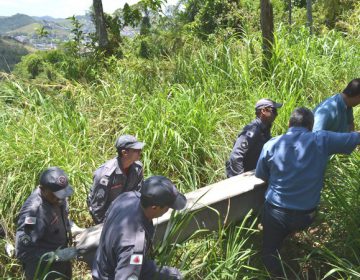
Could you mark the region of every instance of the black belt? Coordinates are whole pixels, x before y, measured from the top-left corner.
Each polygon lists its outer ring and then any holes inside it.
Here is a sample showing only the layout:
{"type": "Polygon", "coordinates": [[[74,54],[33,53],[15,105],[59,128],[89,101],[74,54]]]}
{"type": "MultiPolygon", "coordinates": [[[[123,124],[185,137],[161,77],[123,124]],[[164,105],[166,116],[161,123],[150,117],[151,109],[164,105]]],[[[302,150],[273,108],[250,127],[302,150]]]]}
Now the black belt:
{"type": "Polygon", "coordinates": [[[290,209],[282,207],[277,206],[270,203],[266,201],[266,204],[272,208],[275,209],[283,210],[289,213],[307,214],[314,212],[317,210],[317,207],[307,210],[290,209]]]}

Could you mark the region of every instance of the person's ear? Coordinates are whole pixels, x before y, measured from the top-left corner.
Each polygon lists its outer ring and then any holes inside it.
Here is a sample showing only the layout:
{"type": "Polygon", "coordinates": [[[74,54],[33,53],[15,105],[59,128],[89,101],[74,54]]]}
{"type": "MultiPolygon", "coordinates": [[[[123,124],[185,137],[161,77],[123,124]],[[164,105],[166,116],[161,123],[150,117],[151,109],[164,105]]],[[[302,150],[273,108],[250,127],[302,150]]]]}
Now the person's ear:
{"type": "Polygon", "coordinates": [[[122,149],[124,150],[121,150],[121,153],[123,157],[128,155],[128,151],[126,149],[122,149]]]}

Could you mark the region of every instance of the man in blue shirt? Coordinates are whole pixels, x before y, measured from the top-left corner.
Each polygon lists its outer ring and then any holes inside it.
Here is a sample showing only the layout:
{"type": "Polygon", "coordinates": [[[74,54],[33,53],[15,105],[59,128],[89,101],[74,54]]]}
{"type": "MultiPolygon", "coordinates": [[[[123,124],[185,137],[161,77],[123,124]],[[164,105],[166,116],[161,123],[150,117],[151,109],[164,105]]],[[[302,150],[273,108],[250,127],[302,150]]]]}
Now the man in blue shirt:
{"type": "Polygon", "coordinates": [[[360,102],[360,78],[351,81],[343,91],[343,92],[335,95],[327,99],[318,105],[314,110],[315,120],[314,124],[313,131],[326,130],[337,132],[347,132],[354,131],[354,126],[353,107],[357,106],[360,102]]]}
{"type": "Polygon", "coordinates": [[[268,187],[265,194],[265,201],[263,217],[263,246],[262,257],[265,266],[270,273],[277,276],[282,276],[281,265],[277,256],[284,240],[290,233],[305,229],[313,222],[320,199],[320,193],[323,186],[324,175],[329,155],[335,154],[350,154],[360,143],[360,132],[339,133],[324,131],[311,132],[314,121],[313,113],[308,108],[298,108],[293,111],[289,123],[289,128],[286,134],[273,138],[264,145],[257,164],[255,175],[268,183],[268,187]]]}
{"type": "Polygon", "coordinates": [[[228,178],[238,175],[251,170],[254,170],[263,145],[272,137],[270,132],[272,124],[277,116],[277,109],[281,107],[282,103],[277,103],[272,100],[263,98],[258,101],[255,106],[256,119],[244,127],[242,131],[238,135],[229,158],[226,164],[226,174],[228,178]]]}

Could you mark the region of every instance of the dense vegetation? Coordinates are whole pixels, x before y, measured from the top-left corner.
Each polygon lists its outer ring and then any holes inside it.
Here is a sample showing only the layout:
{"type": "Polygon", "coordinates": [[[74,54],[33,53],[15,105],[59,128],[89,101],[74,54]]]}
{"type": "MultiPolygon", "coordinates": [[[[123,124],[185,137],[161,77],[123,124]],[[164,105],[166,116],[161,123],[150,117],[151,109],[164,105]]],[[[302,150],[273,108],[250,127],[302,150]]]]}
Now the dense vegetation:
{"type": "MultiPolygon", "coordinates": [[[[294,23],[290,28],[286,23],[286,5],[281,1],[273,1],[276,18],[275,44],[268,70],[262,69],[261,35],[258,25],[259,10],[257,1],[242,1],[237,13],[227,13],[228,7],[221,7],[222,1],[208,1],[207,10],[196,1],[188,1],[185,9],[152,23],[148,33],[140,35],[132,40],[123,38],[119,45],[120,51],[109,56],[97,51],[85,55],[81,50],[81,33],[75,27],[75,40],[60,50],[27,55],[11,75],[3,78],[0,85],[0,178],[0,218],[7,231],[7,240],[14,240],[16,214],[24,201],[37,184],[39,174],[45,167],[56,165],[67,171],[76,192],[71,201],[71,216],[80,226],[88,226],[90,222],[85,200],[95,168],[114,154],[114,142],[117,136],[123,133],[135,134],[147,143],[143,153],[145,176],[160,174],[170,177],[182,191],[190,191],[224,178],[224,164],[239,129],[254,118],[254,104],[259,98],[268,97],[284,103],[273,128],[273,136],[286,132],[289,114],[297,106],[307,106],[311,108],[328,96],[343,89],[350,80],[360,76],[359,65],[360,50],[359,23],[360,5],[350,5],[351,9],[339,10],[334,25],[314,21],[316,34],[312,36],[304,25],[305,10],[299,0],[294,12],[294,23]],[[201,25],[205,17],[229,17],[225,20],[213,21],[212,27],[201,25]],[[238,16],[241,20],[241,34],[236,30],[229,19],[238,16]]],[[[350,156],[333,157],[329,166],[319,216],[316,223],[306,232],[296,235],[285,246],[284,263],[289,279],[357,279],[360,275],[360,248],[359,229],[360,197],[358,169],[360,158],[358,152],[350,156]]],[[[187,272],[187,279],[261,279],[265,274],[258,256],[261,232],[256,227],[256,216],[250,215],[242,224],[224,227],[204,237],[199,235],[182,244],[161,248],[162,253],[158,260],[170,262],[187,272]]],[[[0,254],[0,278],[20,277],[21,270],[16,260],[0,254]]],[[[76,265],[76,279],[88,277],[81,264],[76,265]]],[[[314,11],[326,11],[326,2],[316,1],[314,11]]],[[[355,108],[355,119],[358,128],[359,113],[355,108]]]]}

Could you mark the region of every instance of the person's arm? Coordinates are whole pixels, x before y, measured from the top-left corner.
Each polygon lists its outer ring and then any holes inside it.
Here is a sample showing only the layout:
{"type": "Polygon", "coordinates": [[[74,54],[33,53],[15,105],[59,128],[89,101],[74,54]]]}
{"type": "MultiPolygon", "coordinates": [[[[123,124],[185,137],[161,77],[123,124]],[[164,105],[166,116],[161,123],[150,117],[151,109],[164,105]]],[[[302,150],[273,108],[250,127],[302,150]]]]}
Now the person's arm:
{"type": "Polygon", "coordinates": [[[107,210],[106,207],[106,203],[108,199],[108,195],[109,191],[107,186],[108,182],[107,183],[106,179],[102,178],[101,173],[97,172],[94,174],[93,184],[88,200],[88,202],[89,210],[96,224],[102,223],[105,217],[105,214],[107,210]]]}
{"type": "Polygon", "coordinates": [[[331,116],[331,112],[327,111],[324,109],[318,109],[314,114],[314,119],[313,132],[315,132],[321,130],[329,130],[330,127],[334,120],[333,119],[331,116]]]}
{"type": "Polygon", "coordinates": [[[17,255],[22,261],[26,261],[28,259],[39,259],[46,253],[50,250],[41,247],[38,243],[42,238],[44,234],[46,226],[46,221],[40,217],[39,212],[33,213],[29,213],[25,214],[19,221],[18,225],[18,229],[16,233],[16,239],[17,255]],[[18,252],[21,252],[21,256],[18,255],[18,252]]]}
{"type": "Polygon", "coordinates": [[[136,162],[136,164],[138,164],[136,172],[137,172],[138,180],[134,189],[134,190],[139,191],[140,191],[143,184],[144,179],[143,170],[143,166],[141,162],[136,162]]]}
{"type": "Polygon", "coordinates": [[[255,132],[251,131],[247,131],[239,136],[236,141],[234,145],[233,149],[230,155],[229,161],[231,168],[232,171],[234,175],[238,175],[244,173],[245,168],[244,165],[244,160],[247,154],[252,147],[255,141],[255,132]]]}
{"type": "Polygon", "coordinates": [[[325,131],[321,133],[325,138],[327,142],[328,152],[329,155],[336,154],[350,154],[356,147],[356,146],[360,144],[360,131],[356,132],[344,133],[338,133],[327,131],[325,131]]]}
{"type": "Polygon", "coordinates": [[[144,279],[151,279],[156,272],[156,266],[154,262],[150,260],[146,260],[144,254],[134,253],[134,246],[127,246],[125,247],[119,247],[116,253],[117,255],[116,259],[117,263],[115,270],[115,279],[120,280],[126,280],[130,278],[130,277],[134,277],[134,279],[140,279],[141,274],[145,276],[144,279]]]}
{"type": "Polygon", "coordinates": [[[181,273],[178,269],[171,267],[166,266],[160,267],[156,265],[155,261],[148,259],[142,254],[138,254],[134,253],[134,246],[126,246],[128,247],[123,247],[119,253],[117,260],[117,265],[115,271],[115,279],[119,280],[123,280],[132,279],[131,276],[135,279],[152,280],[152,279],[165,280],[178,280],[182,279],[181,273]]]}

